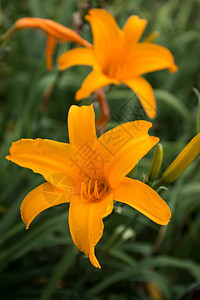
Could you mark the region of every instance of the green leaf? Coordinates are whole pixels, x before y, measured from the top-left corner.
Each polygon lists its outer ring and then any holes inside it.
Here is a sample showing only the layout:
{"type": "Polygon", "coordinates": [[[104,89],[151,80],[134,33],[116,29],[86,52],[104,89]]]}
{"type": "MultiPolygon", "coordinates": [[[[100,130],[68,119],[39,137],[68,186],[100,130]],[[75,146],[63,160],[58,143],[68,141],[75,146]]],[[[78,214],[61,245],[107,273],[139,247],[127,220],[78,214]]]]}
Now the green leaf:
{"type": "Polygon", "coordinates": [[[63,278],[65,274],[69,271],[70,268],[75,262],[76,257],[78,252],[77,248],[73,247],[69,247],[69,249],[64,254],[62,258],[53,271],[43,291],[41,296],[41,300],[46,300],[50,299],[56,288],[56,283],[63,278]]]}
{"type": "Polygon", "coordinates": [[[190,112],[183,103],[183,102],[179,100],[176,96],[164,90],[155,89],[157,90],[154,90],[155,96],[158,101],[161,101],[165,103],[174,109],[174,111],[184,118],[187,123],[190,124],[192,123],[192,118],[190,112]]]}

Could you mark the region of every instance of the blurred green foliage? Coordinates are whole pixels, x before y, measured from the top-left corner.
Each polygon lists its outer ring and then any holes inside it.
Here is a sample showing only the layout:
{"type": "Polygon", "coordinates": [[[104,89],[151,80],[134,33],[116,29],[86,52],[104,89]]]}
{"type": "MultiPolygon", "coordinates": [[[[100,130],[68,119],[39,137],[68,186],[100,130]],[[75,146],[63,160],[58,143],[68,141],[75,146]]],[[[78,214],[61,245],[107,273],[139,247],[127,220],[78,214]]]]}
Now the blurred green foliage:
{"type": "MultiPolygon", "coordinates": [[[[63,205],[47,210],[35,219],[27,232],[20,218],[20,205],[25,195],[43,181],[42,177],[8,162],[4,159],[12,142],[22,137],[34,138],[38,137],[64,141],[68,140],[66,120],[69,107],[75,103],[74,95],[88,71],[87,67],[74,67],[62,73],[57,72],[56,57],[74,45],[69,44],[60,44],[56,49],[54,70],[50,73],[46,71],[45,60],[45,35],[33,30],[23,30],[14,34],[8,41],[0,46],[0,189],[0,298],[4,300],[11,299],[19,300],[46,299],[106,299],[110,300],[141,299],[156,299],[146,284],[150,282],[155,285],[164,299],[190,300],[192,291],[200,289],[200,207],[199,203],[200,187],[199,158],[194,162],[175,183],[168,186],[168,190],[162,188],[159,193],[168,203],[172,211],[171,223],[165,227],[160,227],[126,205],[115,211],[105,220],[105,228],[103,237],[96,247],[96,251],[103,270],[97,270],[90,264],[88,259],[74,247],[69,232],[67,223],[68,207],[63,205]]],[[[200,118],[198,99],[192,88],[200,89],[200,63],[199,59],[200,43],[199,0],[190,1],[186,0],[148,0],[79,1],[65,0],[1,0],[0,33],[4,33],[18,18],[28,16],[50,18],[74,29],[77,16],[82,20],[80,31],[85,38],[91,41],[91,34],[89,26],[84,20],[84,16],[90,7],[99,7],[107,9],[114,15],[121,27],[131,14],[137,14],[149,21],[143,38],[153,31],[160,32],[156,42],[169,48],[174,55],[179,71],[173,75],[164,70],[146,76],[154,88],[158,106],[158,114],[153,123],[152,133],[159,136],[164,149],[163,171],[197,132],[200,118]]],[[[130,120],[146,118],[136,98],[129,89],[121,85],[108,88],[107,95],[112,117],[108,125],[109,128],[130,120]]],[[[148,174],[153,154],[152,150],[140,163],[136,171],[132,176],[141,180],[143,174],[148,174]]],[[[84,100],[82,104],[94,99],[84,100]]]]}

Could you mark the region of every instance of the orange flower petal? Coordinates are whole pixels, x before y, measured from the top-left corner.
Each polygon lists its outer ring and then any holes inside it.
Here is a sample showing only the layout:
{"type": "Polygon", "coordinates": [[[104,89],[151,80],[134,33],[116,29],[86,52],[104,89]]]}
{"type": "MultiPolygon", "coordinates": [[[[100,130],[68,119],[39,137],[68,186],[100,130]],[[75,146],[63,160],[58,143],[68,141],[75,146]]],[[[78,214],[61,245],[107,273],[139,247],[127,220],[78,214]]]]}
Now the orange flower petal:
{"type": "Polygon", "coordinates": [[[156,101],[154,95],[153,90],[151,86],[148,82],[148,81],[141,77],[135,77],[135,78],[123,80],[123,83],[130,87],[136,94],[140,101],[140,102],[144,109],[147,115],[152,119],[156,117],[156,101]]]}
{"type": "Polygon", "coordinates": [[[53,36],[49,35],[47,37],[46,52],[46,59],[47,69],[49,72],[52,68],[52,56],[55,48],[56,42],[55,38],[53,36]]]}
{"type": "Polygon", "coordinates": [[[126,78],[129,78],[133,76],[137,76],[143,74],[168,68],[171,73],[176,72],[178,68],[175,64],[173,56],[170,51],[166,48],[162,46],[154,44],[155,43],[148,43],[142,42],[144,43],[137,44],[134,46],[128,55],[129,61],[130,59],[130,64],[128,67],[126,78]]]}
{"type": "Polygon", "coordinates": [[[94,50],[97,57],[99,63],[103,67],[109,63],[117,57],[120,50],[120,46],[122,46],[123,36],[123,32],[118,26],[113,16],[103,9],[91,9],[85,19],[90,22],[92,30],[93,36],[94,50]]]}
{"type": "Polygon", "coordinates": [[[157,224],[164,225],[168,224],[171,216],[171,213],[169,208],[165,201],[151,188],[145,184],[139,181],[128,178],[124,178],[120,184],[113,192],[114,200],[125,203],[141,212],[142,213],[157,224]]]}
{"type": "Polygon", "coordinates": [[[79,169],[79,173],[83,175],[86,174],[87,176],[96,177],[98,172],[98,176],[103,176],[103,162],[104,162],[103,158],[98,151],[98,143],[96,135],[95,122],[95,115],[93,105],[87,106],[82,106],[80,107],[72,105],[70,108],[68,116],[68,128],[70,144],[77,148],[73,157],[74,165],[77,165],[79,169]]]}
{"type": "Polygon", "coordinates": [[[62,203],[66,203],[70,201],[71,200],[66,193],[63,192],[56,188],[51,184],[47,182],[45,182],[30,192],[24,199],[21,205],[21,216],[23,221],[26,225],[26,229],[28,229],[30,224],[35,217],[40,213],[45,210],[53,206],[55,206],[62,203]]]}
{"type": "Polygon", "coordinates": [[[135,15],[133,15],[129,17],[126,23],[123,28],[124,36],[124,41],[126,49],[128,48],[128,51],[133,47],[135,46],[135,43],[137,43],[141,37],[146,26],[147,22],[145,19],[141,19],[137,16],[135,15]]]}
{"type": "Polygon", "coordinates": [[[104,198],[99,201],[87,202],[83,201],[80,197],[76,197],[71,201],[69,211],[69,226],[71,235],[74,243],[78,249],[79,249],[87,255],[88,255],[91,262],[96,268],[101,268],[97,259],[94,252],[94,248],[102,236],[103,232],[104,225],[102,219],[111,213],[113,208],[113,198],[112,194],[106,194],[104,198]]]}
{"type": "Polygon", "coordinates": [[[70,144],[74,146],[78,149],[82,147],[86,144],[92,146],[94,142],[96,139],[95,118],[95,114],[94,112],[93,105],[87,106],[82,106],[80,107],[73,105],[70,108],[68,115],[68,128],[70,144]]]}
{"type": "Polygon", "coordinates": [[[15,22],[15,27],[18,31],[19,30],[27,28],[38,28],[43,30],[50,35],[54,36],[54,37],[63,41],[70,41],[89,47],[92,45],[85,40],[81,38],[79,34],[72,30],[56,22],[48,19],[36,18],[21,18],[15,22]]]}
{"type": "Polygon", "coordinates": [[[93,92],[96,90],[112,83],[118,84],[119,82],[106,76],[102,73],[100,71],[94,70],[89,74],[83,82],[81,87],[76,94],[75,97],[76,100],[80,100],[87,97],[93,92]]]}
{"type": "Polygon", "coordinates": [[[72,66],[79,65],[86,65],[94,67],[98,66],[97,65],[96,58],[95,58],[93,49],[91,48],[77,48],[70,50],[61,55],[58,59],[58,63],[59,69],[63,70],[68,68],[72,66]]]}
{"type": "Polygon", "coordinates": [[[133,122],[129,122],[118,126],[107,132],[98,138],[100,150],[106,162],[104,168],[105,177],[107,180],[110,187],[115,188],[127,173],[131,171],[132,169],[138,162],[154,145],[158,143],[159,139],[148,135],[148,131],[151,126],[151,123],[146,121],[137,121],[133,122]]]}
{"type": "Polygon", "coordinates": [[[72,146],[68,144],[58,142],[49,140],[35,139],[36,140],[28,139],[22,139],[18,141],[13,143],[10,149],[10,154],[5,158],[23,167],[25,167],[33,170],[33,172],[41,174],[48,181],[60,189],[65,190],[71,187],[76,189],[76,181],[79,181],[78,173],[70,158],[73,158],[74,152],[75,152],[72,146]]]}

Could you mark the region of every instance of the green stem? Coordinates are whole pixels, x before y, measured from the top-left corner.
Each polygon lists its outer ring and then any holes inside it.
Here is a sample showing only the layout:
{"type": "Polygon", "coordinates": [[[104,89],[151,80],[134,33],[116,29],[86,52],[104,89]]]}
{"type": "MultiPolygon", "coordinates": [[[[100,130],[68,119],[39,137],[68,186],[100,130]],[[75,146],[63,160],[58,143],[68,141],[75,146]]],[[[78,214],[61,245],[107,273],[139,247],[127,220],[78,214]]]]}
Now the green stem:
{"type": "Polygon", "coordinates": [[[193,88],[193,90],[195,94],[197,97],[198,102],[197,107],[196,123],[196,127],[197,135],[200,131],[200,92],[197,90],[199,89],[193,88]]]}
{"type": "Polygon", "coordinates": [[[10,36],[16,29],[15,25],[13,25],[7,32],[0,37],[0,43],[1,43],[8,39],[10,36]]]}
{"type": "Polygon", "coordinates": [[[151,186],[154,190],[156,190],[161,186],[164,184],[165,184],[163,180],[160,178],[160,179],[154,182],[151,186]]]}

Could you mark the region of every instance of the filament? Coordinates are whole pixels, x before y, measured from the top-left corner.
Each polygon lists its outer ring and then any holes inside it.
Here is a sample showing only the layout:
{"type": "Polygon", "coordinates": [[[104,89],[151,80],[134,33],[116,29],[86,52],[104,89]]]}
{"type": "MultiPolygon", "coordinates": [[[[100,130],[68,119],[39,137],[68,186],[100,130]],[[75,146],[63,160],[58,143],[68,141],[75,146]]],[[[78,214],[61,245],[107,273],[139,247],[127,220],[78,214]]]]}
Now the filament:
{"type": "Polygon", "coordinates": [[[101,199],[106,191],[107,191],[107,185],[103,180],[96,178],[95,179],[91,177],[87,176],[85,176],[83,181],[81,184],[81,199],[85,201],[93,201],[101,199]]]}

